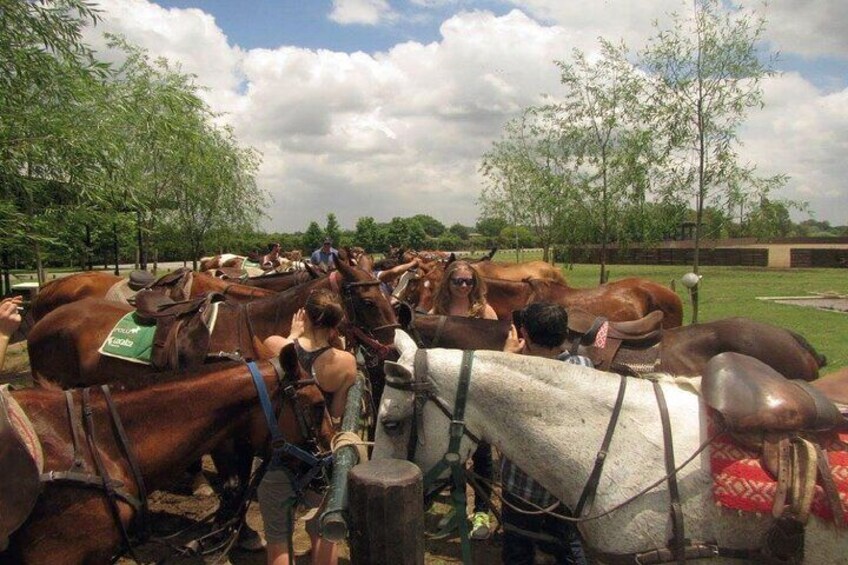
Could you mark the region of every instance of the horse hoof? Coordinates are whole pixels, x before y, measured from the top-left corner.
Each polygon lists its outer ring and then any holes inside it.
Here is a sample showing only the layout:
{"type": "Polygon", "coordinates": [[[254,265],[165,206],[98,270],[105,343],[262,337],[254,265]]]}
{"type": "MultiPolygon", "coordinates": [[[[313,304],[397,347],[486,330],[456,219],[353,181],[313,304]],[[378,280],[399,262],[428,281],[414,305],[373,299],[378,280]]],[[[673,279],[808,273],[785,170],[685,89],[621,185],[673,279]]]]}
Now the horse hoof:
{"type": "Polygon", "coordinates": [[[192,480],[192,491],[194,496],[203,497],[208,497],[214,495],[214,490],[206,478],[201,472],[192,480]]]}
{"type": "Polygon", "coordinates": [[[257,532],[245,525],[242,529],[238,541],[238,547],[243,550],[248,551],[260,551],[264,549],[266,545],[265,541],[257,532]]]}

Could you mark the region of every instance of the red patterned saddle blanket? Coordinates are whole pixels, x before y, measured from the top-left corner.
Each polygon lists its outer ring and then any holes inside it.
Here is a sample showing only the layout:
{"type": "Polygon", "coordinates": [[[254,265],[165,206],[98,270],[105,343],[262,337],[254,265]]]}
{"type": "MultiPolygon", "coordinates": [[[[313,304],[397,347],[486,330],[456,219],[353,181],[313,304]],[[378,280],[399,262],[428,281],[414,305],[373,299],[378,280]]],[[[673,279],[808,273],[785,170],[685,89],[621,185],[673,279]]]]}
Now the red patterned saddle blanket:
{"type": "MultiPolygon", "coordinates": [[[[778,488],[778,480],[764,467],[761,456],[755,449],[746,446],[737,441],[729,434],[722,434],[713,441],[710,450],[710,462],[713,479],[713,492],[717,504],[723,507],[744,511],[771,514],[778,488]]],[[[828,461],[833,481],[845,515],[848,516],[848,429],[823,435],[820,442],[828,461]]],[[[821,483],[821,476],[818,475],[810,508],[812,514],[829,521],[834,521],[834,516],[821,483]]],[[[848,520],[838,526],[848,527],[848,520]]],[[[712,417],[709,428],[713,428],[712,417]]]]}

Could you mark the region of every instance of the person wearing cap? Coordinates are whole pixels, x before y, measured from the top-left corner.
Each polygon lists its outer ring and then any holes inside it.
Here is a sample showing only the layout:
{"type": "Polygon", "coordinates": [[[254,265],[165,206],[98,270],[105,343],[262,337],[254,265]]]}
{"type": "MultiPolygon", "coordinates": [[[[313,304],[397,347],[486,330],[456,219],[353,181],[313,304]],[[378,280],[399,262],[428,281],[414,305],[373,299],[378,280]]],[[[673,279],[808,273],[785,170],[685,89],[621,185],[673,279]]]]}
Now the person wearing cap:
{"type": "Polygon", "coordinates": [[[333,243],[331,238],[328,237],[324,239],[322,246],[313,252],[310,259],[311,263],[316,266],[322,265],[325,270],[335,269],[334,256],[339,252],[331,246],[333,243]]]}

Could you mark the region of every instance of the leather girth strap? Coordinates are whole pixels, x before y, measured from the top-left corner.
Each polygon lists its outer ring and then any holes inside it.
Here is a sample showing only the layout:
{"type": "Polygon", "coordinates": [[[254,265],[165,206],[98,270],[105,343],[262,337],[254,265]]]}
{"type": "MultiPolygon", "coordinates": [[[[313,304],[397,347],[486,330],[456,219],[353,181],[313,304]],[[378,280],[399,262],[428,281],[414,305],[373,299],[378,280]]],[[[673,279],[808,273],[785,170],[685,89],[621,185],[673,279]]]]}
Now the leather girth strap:
{"type": "Polygon", "coordinates": [[[685,538],[684,520],[675,468],[674,451],[671,427],[667,404],[659,381],[652,382],[661,418],[664,446],[664,456],[666,471],[668,478],[668,486],[670,501],[670,511],[672,523],[672,532],[673,536],[669,543],[675,559],[680,565],[684,565],[686,560],[685,549],[687,542],[685,538]]]}

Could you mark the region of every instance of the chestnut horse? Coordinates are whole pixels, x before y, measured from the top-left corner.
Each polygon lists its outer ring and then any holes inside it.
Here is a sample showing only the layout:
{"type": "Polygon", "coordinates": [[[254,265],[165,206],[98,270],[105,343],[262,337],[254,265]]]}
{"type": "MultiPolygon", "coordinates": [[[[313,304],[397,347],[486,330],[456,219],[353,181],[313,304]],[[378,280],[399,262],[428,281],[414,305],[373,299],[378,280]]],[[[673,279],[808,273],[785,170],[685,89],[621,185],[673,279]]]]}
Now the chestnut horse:
{"type": "MultiPolygon", "coordinates": [[[[571,287],[566,284],[549,280],[531,279],[519,282],[486,278],[487,300],[496,312],[499,319],[510,319],[513,311],[520,309],[532,302],[549,301],[560,304],[567,309],[576,308],[617,321],[635,320],[643,317],[652,311],[659,310],[664,314],[663,327],[668,329],[682,325],[683,310],[681,298],[674,292],[659,283],[639,278],[628,278],[585,289],[571,287]]],[[[443,277],[445,264],[438,264],[427,271],[422,271],[418,278],[410,280],[398,298],[419,310],[427,311],[431,309],[434,294],[443,277]]],[[[484,261],[472,264],[476,270],[489,262],[484,261]]]]}
{"type": "MultiPolygon", "coordinates": [[[[141,481],[137,482],[126,453],[113,432],[116,426],[100,390],[91,390],[90,410],[93,416],[94,444],[86,443],[81,430],[75,439],[73,429],[83,430],[82,391],[73,391],[75,426],[71,422],[64,392],[34,388],[10,393],[31,420],[43,449],[45,475],[73,470],[91,482],[46,479],[29,518],[11,535],[8,549],[0,554],[3,563],[62,564],[109,563],[111,557],[122,545],[121,529],[110,511],[96,459],[104,460],[109,478],[118,482],[116,489],[143,501],[144,492],[165,487],[181,474],[187,464],[207,452],[225,437],[238,437],[252,453],[263,453],[267,448],[269,432],[252,377],[244,364],[227,363],[134,390],[113,392],[112,399],[128,440],[127,447],[138,463],[141,481]],[[81,467],[74,467],[76,446],[80,444],[81,467]]],[[[273,401],[276,413],[284,402],[279,424],[283,435],[291,444],[303,444],[307,438],[302,437],[292,399],[281,400],[280,377],[270,362],[258,363],[259,374],[273,401]]],[[[306,385],[297,390],[298,403],[319,418],[323,448],[332,431],[323,406],[323,397],[315,385],[306,385]]],[[[129,530],[140,510],[118,497],[117,504],[122,528],[129,530]]]]}
{"type": "MultiPolygon", "coordinates": [[[[185,267],[161,277],[149,286],[150,290],[161,291],[174,300],[181,300],[198,297],[210,292],[219,292],[235,302],[244,302],[259,298],[276,295],[275,291],[229,282],[206,273],[195,273],[185,267]]],[[[117,284],[124,281],[123,277],[96,271],[75,274],[53,280],[46,284],[33,301],[32,312],[34,321],[38,321],[51,311],[62,305],[86,298],[109,298],[109,291],[117,284]]]]}
{"type": "MultiPolygon", "coordinates": [[[[726,352],[740,353],[760,360],[788,378],[812,381],[818,377],[819,369],[826,361],[801,335],[783,328],[745,318],[736,317],[662,330],[657,356],[658,364],[651,370],[678,376],[700,376],[711,357],[726,352]]],[[[401,325],[420,347],[436,347],[478,350],[503,350],[510,322],[502,320],[496,321],[423,314],[402,308],[398,315],[401,325]]],[[[618,350],[626,356],[638,352],[639,348],[625,342],[618,350]]],[[[611,371],[632,374],[632,370],[613,363],[611,371]]],[[[580,346],[578,353],[587,354],[586,347],[580,346]]],[[[848,382],[848,369],[842,379],[848,382]]]]}
{"type": "MultiPolygon", "coordinates": [[[[342,330],[349,336],[348,344],[359,342],[385,356],[385,347],[392,343],[396,320],[394,312],[379,286],[379,281],[370,274],[350,266],[340,259],[337,271],[330,276],[314,280],[273,296],[242,304],[220,303],[217,318],[206,352],[220,352],[226,356],[237,354],[245,358],[266,359],[269,353],[261,342],[271,335],[287,335],[293,314],[304,305],[312,289],[325,288],[340,292],[346,315],[342,330]]],[[[54,383],[64,388],[86,386],[107,382],[116,375],[140,375],[151,371],[149,366],[102,355],[97,351],[118,321],[133,309],[117,303],[90,298],[60,307],[47,315],[34,326],[29,334],[28,347],[33,376],[40,384],[54,383]]],[[[196,351],[198,363],[203,361],[203,351],[196,351]]]]}

